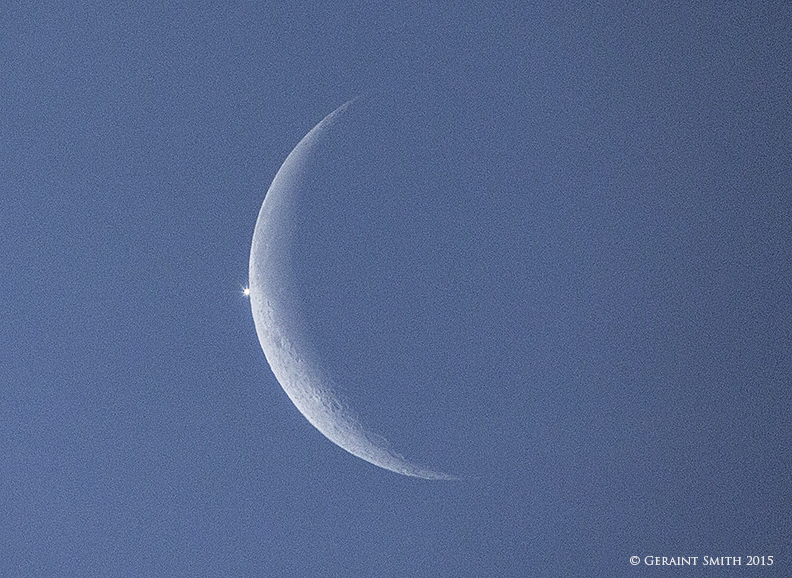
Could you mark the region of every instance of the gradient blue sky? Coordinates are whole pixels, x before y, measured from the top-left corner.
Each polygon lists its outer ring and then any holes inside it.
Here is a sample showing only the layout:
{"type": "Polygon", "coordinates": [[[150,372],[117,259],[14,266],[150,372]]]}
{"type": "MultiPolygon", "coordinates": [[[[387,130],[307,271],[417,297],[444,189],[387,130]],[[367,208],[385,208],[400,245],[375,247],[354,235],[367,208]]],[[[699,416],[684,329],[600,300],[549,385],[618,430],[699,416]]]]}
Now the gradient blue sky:
{"type": "MultiPolygon", "coordinates": [[[[743,556],[743,566],[716,574],[788,576],[790,563],[792,322],[792,3],[715,1],[692,7],[685,3],[370,2],[3,3],[0,13],[0,576],[222,576],[337,577],[624,576],[666,572],[629,564],[629,556],[743,556]],[[324,116],[351,97],[396,83],[452,85],[476,100],[496,103],[471,146],[489,143],[494,173],[505,179],[487,194],[515,195],[520,212],[487,215],[486,241],[537,275],[531,291],[505,293],[513,318],[508,334],[490,336],[487,353],[524,360],[523,380],[495,382],[487,411],[500,411],[494,433],[485,414],[472,417],[470,435],[490,450],[495,475],[452,485],[405,478],[366,464],[329,443],[302,418],[275,381],[257,342],[247,300],[243,297],[252,231],[267,187],[290,150],[324,116]],[[776,557],[771,568],[746,569],[748,555],[776,557]],[[543,251],[521,244],[540,228],[543,251]],[[540,312],[541,325],[521,325],[527,310],[540,312]]],[[[467,356],[447,374],[471,381],[482,369],[467,356]]],[[[477,198],[475,187],[449,203],[477,198]]]]}

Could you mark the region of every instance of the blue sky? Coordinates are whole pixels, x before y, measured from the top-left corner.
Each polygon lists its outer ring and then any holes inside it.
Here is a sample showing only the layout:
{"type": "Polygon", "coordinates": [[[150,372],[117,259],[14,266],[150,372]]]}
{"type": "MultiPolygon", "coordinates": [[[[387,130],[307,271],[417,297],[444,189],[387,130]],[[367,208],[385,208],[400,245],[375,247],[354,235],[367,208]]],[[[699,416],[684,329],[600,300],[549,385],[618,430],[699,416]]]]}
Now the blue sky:
{"type": "MultiPolygon", "coordinates": [[[[787,1],[754,5],[723,1],[692,8],[685,3],[418,3],[151,3],[8,3],[0,9],[0,555],[3,576],[626,576],[649,570],[629,565],[630,556],[743,556],[775,556],[764,574],[785,575],[790,553],[792,294],[791,6],[787,1]],[[344,261],[351,276],[368,270],[374,291],[364,295],[381,340],[331,332],[348,309],[331,267],[318,285],[304,279],[328,355],[366,367],[397,367],[360,396],[371,407],[403,407],[402,443],[435,459],[477,470],[477,478],[451,483],[410,479],[369,465],[328,442],[296,410],[272,375],[256,338],[245,286],[253,227],[269,184],[296,142],[335,107],[369,90],[428,85],[450,89],[452,102],[433,119],[440,132],[450,123],[457,167],[421,158],[423,174],[435,174],[437,219],[414,203],[419,188],[375,190],[409,236],[388,228],[389,244],[362,228],[359,260],[344,261]],[[448,289],[433,302],[446,325],[432,325],[419,364],[404,365],[397,332],[424,322],[420,308],[400,317],[413,293],[390,283],[381,271],[412,271],[389,250],[440,237],[421,277],[448,289]],[[469,270],[442,269],[445,248],[461,259],[468,240],[477,248],[469,270]],[[432,375],[429,387],[416,387],[415,375],[432,375]]],[[[347,226],[357,199],[331,190],[338,203],[309,215],[330,232],[347,226]]]]}

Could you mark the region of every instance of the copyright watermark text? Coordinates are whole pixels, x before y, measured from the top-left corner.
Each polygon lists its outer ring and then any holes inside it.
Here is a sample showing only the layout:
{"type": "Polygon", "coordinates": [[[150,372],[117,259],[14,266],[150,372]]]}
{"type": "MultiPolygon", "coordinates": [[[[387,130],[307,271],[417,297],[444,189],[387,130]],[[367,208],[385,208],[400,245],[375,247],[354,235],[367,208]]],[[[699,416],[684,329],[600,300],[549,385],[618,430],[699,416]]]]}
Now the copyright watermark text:
{"type": "Polygon", "coordinates": [[[631,565],[662,566],[772,566],[774,562],[773,556],[711,556],[707,555],[701,556],[657,556],[650,555],[646,556],[632,556],[629,560],[631,565]]]}

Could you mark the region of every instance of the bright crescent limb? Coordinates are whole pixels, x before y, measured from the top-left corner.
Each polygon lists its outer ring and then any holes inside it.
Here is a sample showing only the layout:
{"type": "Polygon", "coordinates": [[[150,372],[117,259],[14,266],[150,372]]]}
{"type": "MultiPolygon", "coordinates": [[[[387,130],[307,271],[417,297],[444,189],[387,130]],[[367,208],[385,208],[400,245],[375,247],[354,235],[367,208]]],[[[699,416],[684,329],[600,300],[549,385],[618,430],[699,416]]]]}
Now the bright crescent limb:
{"type": "Polygon", "coordinates": [[[304,174],[310,166],[314,150],[354,101],[350,101],[326,117],[300,141],[284,162],[267,193],[256,224],[249,265],[250,296],[253,315],[259,341],[271,368],[283,389],[304,417],[329,440],[350,453],[379,467],[404,475],[427,479],[450,480],[456,477],[414,464],[390,448],[387,440],[364,427],[355,414],[336,394],[331,380],[312,353],[309,334],[299,306],[298,288],[293,275],[288,248],[292,238],[291,223],[298,217],[295,199],[304,183],[304,174]]]}

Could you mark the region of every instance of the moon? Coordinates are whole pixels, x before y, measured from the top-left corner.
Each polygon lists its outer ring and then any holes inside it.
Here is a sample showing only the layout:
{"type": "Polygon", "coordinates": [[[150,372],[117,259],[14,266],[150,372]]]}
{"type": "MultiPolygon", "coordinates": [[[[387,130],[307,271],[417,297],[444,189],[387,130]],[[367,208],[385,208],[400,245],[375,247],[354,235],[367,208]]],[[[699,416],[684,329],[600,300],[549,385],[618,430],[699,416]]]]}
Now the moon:
{"type": "MultiPolygon", "coordinates": [[[[325,347],[318,341],[312,315],[306,306],[307,296],[314,290],[299,272],[312,257],[309,243],[305,241],[307,207],[316,210],[316,204],[328,202],[327,195],[346,195],[344,190],[327,191],[327,176],[335,171],[336,158],[328,154],[328,148],[344,144],[349,135],[345,130],[355,118],[357,101],[353,100],[343,105],[326,117],[307,134],[287,157],[271,184],[259,213],[252,242],[249,265],[249,295],[258,339],[273,373],[285,392],[304,417],[329,440],[351,454],[381,468],[403,475],[432,480],[452,480],[457,476],[417,462],[404,455],[388,441],[371,419],[364,420],[354,405],[354,395],[345,377],[332,369],[325,347]]],[[[333,244],[335,240],[319,238],[310,242],[333,244]]]]}

